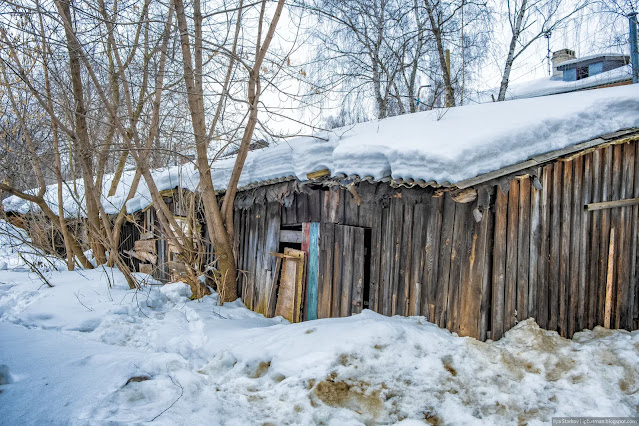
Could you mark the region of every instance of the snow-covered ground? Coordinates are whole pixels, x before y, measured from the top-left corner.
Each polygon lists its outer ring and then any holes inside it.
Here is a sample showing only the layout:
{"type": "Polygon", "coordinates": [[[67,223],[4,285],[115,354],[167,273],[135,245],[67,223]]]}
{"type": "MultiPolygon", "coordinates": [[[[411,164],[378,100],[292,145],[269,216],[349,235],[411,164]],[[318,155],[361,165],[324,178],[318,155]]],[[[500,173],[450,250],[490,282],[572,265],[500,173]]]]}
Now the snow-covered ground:
{"type": "Polygon", "coordinates": [[[532,319],[520,323],[498,342],[483,343],[470,338],[460,338],[425,321],[424,317],[385,317],[367,310],[356,316],[289,324],[280,318],[269,319],[248,310],[239,301],[218,306],[215,294],[198,301],[189,301],[189,287],[180,283],[146,286],[140,291],[129,290],[121,273],[110,269],[71,272],[45,271],[44,276],[55,286],[51,289],[22,267],[0,271],[0,424],[130,424],[141,423],[205,425],[320,424],[349,425],[372,424],[543,424],[555,416],[637,416],[639,409],[639,332],[611,331],[599,328],[577,334],[572,341],[538,328],[532,319]]]}

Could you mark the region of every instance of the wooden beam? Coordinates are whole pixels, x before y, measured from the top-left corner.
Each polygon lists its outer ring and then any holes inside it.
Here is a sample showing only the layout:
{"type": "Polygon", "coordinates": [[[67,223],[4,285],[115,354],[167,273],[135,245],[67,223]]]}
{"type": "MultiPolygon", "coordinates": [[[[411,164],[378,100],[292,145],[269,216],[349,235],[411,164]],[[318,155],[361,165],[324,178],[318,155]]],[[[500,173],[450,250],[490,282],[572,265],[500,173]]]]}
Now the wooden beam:
{"type": "Polygon", "coordinates": [[[632,198],[628,199],[625,199],[613,201],[598,202],[594,203],[586,204],[585,207],[586,211],[593,211],[612,208],[639,205],[639,198],[632,198]]]}
{"type": "Polygon", "coordinates": [[[155,239],[150,239],[145,240],[136,240],[134,243],[134,250],[137,252],[147,252],[153,254],[157,254],[156,241],[155,239]]]}
{"type": "Polygon", "coordinates": [[[608,258],[608,264],[606,284],[605,300],[604,317],[604,327],[609,329],[611,325],[612,301],[613,270],[613,263],[615,248],[615,228],[613,227],[610,231],[610,240],[608,258]]]}
{"type": "Polygon", "coordinates": [[[137,252],[133,250],[123,250],[123,253],[144,262],[148,262],[157,265],[157,263],[158,259],[156,255],[146,252],[137,252]]]}
{"type": "Polygon", "coordinates": [[[282,242],[294,243],[301,244],[303,239],[303,235],[302,231],[284,230],[280,230],[280,234],[279,241],[282,242]]]}
{"type": "Polygon", "coordinates": [[[313,179],[317,179],[321,177],[328,176],[330,175],[330,170],[328,169],[322,169],[317,171],[311,172],[307,174],[307,179],[311,180],[313,179]]]}
{"type": "Polygon", "coordinates": [[[457,190],[451,192],[451,195],[454,201],[458,203],[468,203],[473,201],[477,199],[477,193],[476,189],[472,188],[465,189],[457,190]]]}
{"type": "Polygon", "coordinates": [[[284,254],[280,253],[270,252],[270,254],[278,258],[285,259],[292,259],[297,261],[304,260],[299,257],[299,256],[284,254]]]}

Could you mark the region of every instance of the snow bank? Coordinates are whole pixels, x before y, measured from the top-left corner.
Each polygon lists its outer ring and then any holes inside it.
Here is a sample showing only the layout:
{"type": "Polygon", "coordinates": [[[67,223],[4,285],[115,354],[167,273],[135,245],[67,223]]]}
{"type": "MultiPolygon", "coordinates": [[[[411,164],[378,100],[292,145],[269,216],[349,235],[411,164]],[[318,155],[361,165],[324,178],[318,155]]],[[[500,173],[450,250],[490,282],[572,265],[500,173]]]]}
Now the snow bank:
{"type": "Polygon", "coordinates": [[[0,271],[7,270],[28,270],[29,268],[25,260],[32,264],[43,272],[53,269],[65,269],[65,263],[61,259],[51,256],[45,256],[41,251],[27,245],[30,240],[26,232],[22,229],[14,226],[4,220],[0,219],[0,271]]]}
{"type": "MultiPolygon", "coordinates": [[[[639,85],[627,86],[505,102],[464,106],[450,109],[423,112],[363,123],[318,134],[314,137],[299,138],[249,152],[239,185],[292,176],[304,182],[307,173],[328,168],[333,175],[341,173],[379,179],[385,177],[454,183],[525,160],[533,156],[571,145],[622,129],[639,127],[639,85]]],[[[155,181],[160,190],[175,188],[179,185],[192,190],[198,188],[199,178],[193,164],[154,171],[155,181]]],[[[114,195],[103,201],[108,213],[118,212],[126,198],[134,172],[127,170],[114,195]]],[[[216,189],[225,189],[228,183],[235,158],[228,158],[214,162],[212,174],[216,189]]],[[[150,205],[151,199],[146,184],[142,182],[136,196],[127,203],[127,212],[133,212],[150,205]]],[[[10,197],[3,201],[7,211],[25,212],[34,207],[16,197],[10,197]]],[[[83,214],[71,200],[70,184],[64,206],[71,216],[83,214]]],[[[57,209],[55,186],[48,188],[47,197],[53,209],[57,209]]],[[[81,185],[77,183],[78,193],[82,194],[81,185]]]]}
{"type": "Polygon", "coordinates": [[[118,271],[55,272],[50,276],[55,288],[43,287],[24,272],[0,271],[0,363],[9,366],[14,382],[0,386],[0,418],[7,423],[132,423],[240,425],[265,424],[333,424],[345,425],[410,423],[507,425],[516,423],[545,424],[554,416],[634,416],[639,404],[639,332],[612,331],[600,328],[576,334],[572,341],[540,329],[532,319],[520,323],[499,341],[483,343],[470,338],[461,338],[426,321],[423,317],[385,317],[369,311],[347,318],[326,319],[290,325],[280,318],[267,319],[244,308],[239,301],[218,307],[215,294],[198,301],[188,301],[188,286],[177,282],[163,287],[150,285],[139,291],[129,290],[118,271]],[[47,398],[32,398],[46,392],[47,398]]]}

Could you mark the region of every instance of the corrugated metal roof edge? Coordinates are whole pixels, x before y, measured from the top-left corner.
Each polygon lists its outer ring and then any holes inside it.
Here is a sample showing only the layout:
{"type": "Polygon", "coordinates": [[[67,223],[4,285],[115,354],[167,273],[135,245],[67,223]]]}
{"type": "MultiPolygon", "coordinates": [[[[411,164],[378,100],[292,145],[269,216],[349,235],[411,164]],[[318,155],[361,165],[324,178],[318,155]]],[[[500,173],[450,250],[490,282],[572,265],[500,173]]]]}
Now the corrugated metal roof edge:
{"type": "MultiPolygon", "coordinates": [[[[446,190],[463,189],[478,185],[537,166],[543,165],[555,160],[568,157],[572,158],[577,154],[584,154],[593,150],[609,144],[623,143],[639,138],[639,128],[630,128],[603,135],[587,141],[575,144],[565,148],[537,155],[527,160],[454,183],[448,182],[427,181],[422,179],[415,180],[411,178],[407,179],[389,176],[377,180],[371,176],[348,175],[341,173],[334,175],[323,176],[316,179],[299,180],[301,185],[340,186],[346,186],[362,182],[375,183],[379,182],[386,183],[395,188],[403,187],[407,188],[418,187],[424,188],[429,187],[446,190]]],[[[254,182],[237,189],[243,191],[283,182],[298,180],[295,175],[258,182],[254,182]]],[[[220,190],[218,194],[223,194],[226,190],[220,190]]]]}

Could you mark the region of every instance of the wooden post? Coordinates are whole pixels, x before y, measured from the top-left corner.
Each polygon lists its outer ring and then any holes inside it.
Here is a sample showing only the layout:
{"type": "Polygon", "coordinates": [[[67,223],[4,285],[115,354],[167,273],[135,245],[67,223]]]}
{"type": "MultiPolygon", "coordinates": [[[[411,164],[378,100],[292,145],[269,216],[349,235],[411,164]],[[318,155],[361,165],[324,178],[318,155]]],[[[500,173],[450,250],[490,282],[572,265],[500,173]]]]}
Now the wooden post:
{"type": "Polygon", "coordinates": [[[606,284],[605,302],[604,321],[604,327],[609,329],[611,324],[612,300],[613,295],[612,294],[613,274],[615,243],[615,228],[611,228],[610,233],[610,240],[608,258],[608,264],[606,284]]]}

